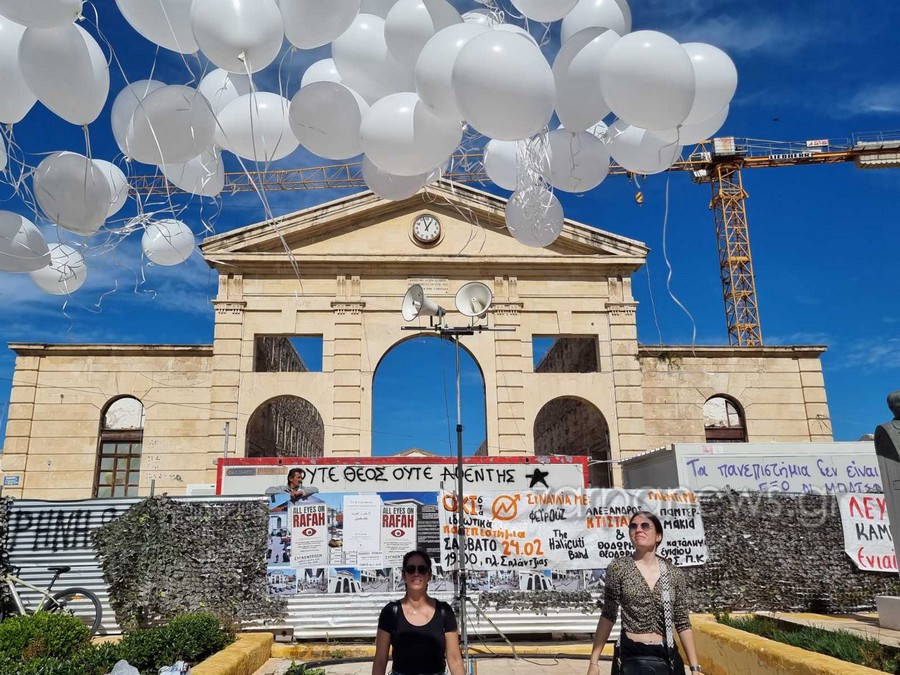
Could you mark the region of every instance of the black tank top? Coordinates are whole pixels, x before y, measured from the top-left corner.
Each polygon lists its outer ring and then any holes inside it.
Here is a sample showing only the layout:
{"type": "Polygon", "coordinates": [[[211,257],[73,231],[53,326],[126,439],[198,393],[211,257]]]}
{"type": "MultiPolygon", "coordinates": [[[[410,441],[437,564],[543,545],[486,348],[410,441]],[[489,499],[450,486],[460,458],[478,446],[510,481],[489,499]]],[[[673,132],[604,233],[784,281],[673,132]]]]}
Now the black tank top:
{"type": "Polygon", "coordinates": [[[435,612],[430,622],[422,626],[415,626],[408,622],[398,601],[389,603],[382,609],[379,617],[378,628],[391,633],[392,659],[392,669],[404,675],[431,675],[445,671],[445,657],[446,649],[445,632],[457,632],[456,618],[449,604],[437,600],[435,612]]]}

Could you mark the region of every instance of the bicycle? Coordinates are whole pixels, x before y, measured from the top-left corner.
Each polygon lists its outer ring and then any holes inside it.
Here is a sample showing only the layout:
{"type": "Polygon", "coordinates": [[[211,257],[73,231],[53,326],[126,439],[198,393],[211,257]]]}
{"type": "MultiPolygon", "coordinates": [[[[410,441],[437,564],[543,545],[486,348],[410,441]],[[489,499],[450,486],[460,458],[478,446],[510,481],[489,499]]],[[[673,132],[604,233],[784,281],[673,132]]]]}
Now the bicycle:
{"type": "Polygon", "coordinates": [[[100,601],[94,593],[87,589],[79,587],[70,587],[51,595],[51,589],[61,575],[72,570],[69,566],[47,567],[49,571],[56,573],[44,591],[14,575],[20,573],[20,568],[14,568],[14,572],[3,574],[0,579],[8,587],[12,602],[6,606],[0,602],[0,621],[15,614],[24,615],[31,615],[38,611],[57,612],[65,612],[79,619],[89,630],[93,638],[100,626],[103,611],[100,601]],[[17,586],[23,586],[43,596],[44,602],[38,609],[34,610],[24,602],[18,590],[17,586]]]}

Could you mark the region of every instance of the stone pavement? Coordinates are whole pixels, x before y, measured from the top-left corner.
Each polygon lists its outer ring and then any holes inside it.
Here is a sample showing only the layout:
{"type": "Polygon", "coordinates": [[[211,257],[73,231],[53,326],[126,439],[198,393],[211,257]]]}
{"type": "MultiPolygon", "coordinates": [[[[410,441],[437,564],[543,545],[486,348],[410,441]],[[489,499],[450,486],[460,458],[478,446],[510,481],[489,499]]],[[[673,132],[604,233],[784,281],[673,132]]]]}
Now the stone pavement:
{"type": "MultiPolygon", "coordinates": [[[[503,658],[482,658],[476,660],[476,675],[585,675],[587,668],[587,659],[558,658],[546,655],[532,656],[516,659],[508,658],[505,654],[503,658]]],[[[324,666],[326,675],[369,675],[371,671],[371,660],[361,662],[324,666]]],[[[253,675],[282,675],[292,663],[290,659],[272,658],[253,675]]],[[[611,661],[600,661],[600,675],[610,675],[611,661]]]]}

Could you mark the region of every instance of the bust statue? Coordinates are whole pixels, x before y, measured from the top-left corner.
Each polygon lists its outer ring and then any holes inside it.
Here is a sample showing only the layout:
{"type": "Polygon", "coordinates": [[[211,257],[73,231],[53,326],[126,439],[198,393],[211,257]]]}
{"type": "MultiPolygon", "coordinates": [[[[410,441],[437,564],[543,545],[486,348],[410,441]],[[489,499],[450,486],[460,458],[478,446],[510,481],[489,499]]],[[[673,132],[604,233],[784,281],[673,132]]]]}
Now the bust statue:
{"type": "Polygon", "coordinates": [[[900,389],[890,393],[887,397],[887,404],[894,416],[894,419],[877,427],[875,432],[874,439],[876,454],[881,458],[900,462],[900,389]]]}

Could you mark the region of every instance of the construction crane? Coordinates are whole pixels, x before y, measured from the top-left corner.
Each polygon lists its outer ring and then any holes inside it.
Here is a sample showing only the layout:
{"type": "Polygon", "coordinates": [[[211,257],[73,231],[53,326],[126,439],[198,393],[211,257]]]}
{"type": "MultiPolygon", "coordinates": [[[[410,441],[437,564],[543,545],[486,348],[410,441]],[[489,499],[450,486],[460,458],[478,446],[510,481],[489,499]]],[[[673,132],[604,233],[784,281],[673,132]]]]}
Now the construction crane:
{"type": "MultiPolygon", "coordinates": [[[[698,144],[685,160],[678,161],[668,171],[690,171],[694,183],[710,183],[712,196],[709,208],[714,214],[720,271],[729,341],[731,346],[761,346],[763,342],[756,292],[746,209],[747,194],[743,187],[742,170],[749,169],[854,162],[859,169],[900,167],[900,131],[854,135],[842,140],[820,139],[791,142],[728,137],[715,138],[698,144]]],[[[268,191],[365,188],[360,162],[293,169],[226,173],[224,193],[268,191]]],[[[490,181],[483,169],[483,156],[479,150],[454,154],[449,169],[442,178],[465,183],[490,181]]],[[[175,188],[167,186],[163,175],[131,177],[131,189],[138,194],[158,194],[175,188]]],[[[613,163],[610,175],[631,175],[627,170],[613,163]]]]}

